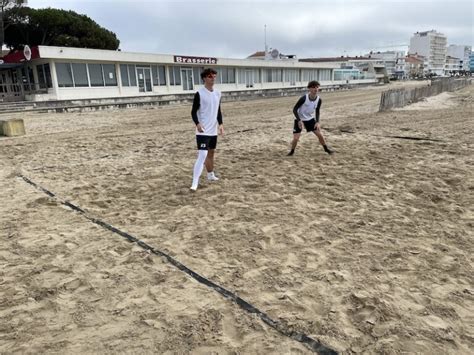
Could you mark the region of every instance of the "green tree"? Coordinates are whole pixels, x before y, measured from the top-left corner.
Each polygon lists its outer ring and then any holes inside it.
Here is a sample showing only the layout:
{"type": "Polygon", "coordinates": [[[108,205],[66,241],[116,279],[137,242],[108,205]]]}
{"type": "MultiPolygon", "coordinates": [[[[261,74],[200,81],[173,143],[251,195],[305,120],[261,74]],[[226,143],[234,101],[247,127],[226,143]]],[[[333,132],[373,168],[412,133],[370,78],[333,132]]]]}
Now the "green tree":
{"type": "Polygon", "coordinates": [[[50,8],[44,9],[34,9],[25,7],[11,9],[5,12],[5,44],[12,49],[19,49],[26,45],[34,46],[41,45],[104,49],[116,50],[119,46],[120,42],[114,33],[100,26],[94,21],[87,16],[76,13],[76,12],[50,8]]]}
{"type": "Polygon", "coordinates": [[[11,9],[15,7],[18,7],[27,2],[24,0],[0,0],[0,48],[3,46],[4,42],[4,15],[5,11],[11,9]]]}

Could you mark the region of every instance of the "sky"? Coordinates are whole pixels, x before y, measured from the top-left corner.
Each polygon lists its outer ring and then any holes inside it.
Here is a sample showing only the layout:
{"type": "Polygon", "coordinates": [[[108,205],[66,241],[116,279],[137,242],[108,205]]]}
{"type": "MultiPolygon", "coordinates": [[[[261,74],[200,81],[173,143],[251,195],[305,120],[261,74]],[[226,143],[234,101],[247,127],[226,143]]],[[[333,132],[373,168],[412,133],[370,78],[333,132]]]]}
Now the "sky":
{"type": "Polygon", "coordinates": [[[414,32],[434,29],[448,36],[448,44],[458,44],[474,46],[474,3],[469,0],[264,0],[70,0],[28,0],[28,6],[35,8],[44,8],[48,7],[72,10],[89,16],[100,25],[116,33],[121,42],[120,49],[124,51],[236,58],[244,58],[258,50],[263,50],[265,42],[264,28],[266,24],[268,46],[286,54],[296,54],[299,58],[365,54],[370,51],[407,50],[410,39],[414,32]]]}

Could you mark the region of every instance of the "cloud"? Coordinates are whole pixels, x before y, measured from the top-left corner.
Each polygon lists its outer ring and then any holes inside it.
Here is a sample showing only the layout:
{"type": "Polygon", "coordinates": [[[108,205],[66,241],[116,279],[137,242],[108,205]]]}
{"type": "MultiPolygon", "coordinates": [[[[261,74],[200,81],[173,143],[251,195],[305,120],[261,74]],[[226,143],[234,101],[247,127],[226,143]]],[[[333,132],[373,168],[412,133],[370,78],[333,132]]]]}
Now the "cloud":
{"type": "Polygon", "coordinates": [[[385,50],[394,45],[408,44],[413,32],[435,29],[448,35],[448,43],[473,45],[473,6],[471,2],[462,0],[454,3],[448,0],[331,0],[299,0],[294,1],[272,0],[204,0],[170,1],[154,0],[104,0],[100,1],[84,0],[30,0],[29,5],[33,7],[50,7],[70,9],[88,15],[101,25],[115,32],[121,41],[121,49],[128,51],[205,55],[225,57],[244,57],[264,47],[264,25],[267,24],[267,37],[269,45],[285,53],[296,54],[300,57],[349,54],[358,55],[372,50],[385,50]]]}

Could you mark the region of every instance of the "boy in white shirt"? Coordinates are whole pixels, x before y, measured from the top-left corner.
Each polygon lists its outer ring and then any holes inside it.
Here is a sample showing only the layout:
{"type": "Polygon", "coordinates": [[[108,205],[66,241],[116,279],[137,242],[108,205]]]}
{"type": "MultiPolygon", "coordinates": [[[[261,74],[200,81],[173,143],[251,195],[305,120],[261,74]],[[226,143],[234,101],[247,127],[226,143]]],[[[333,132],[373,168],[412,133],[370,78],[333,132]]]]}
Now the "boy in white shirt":
{"type": "Polygon", "coordinates": [[[194,166],[193,179],[191,190],[196,191],[198,187],[200,177],[205,166],[208,173],[208,181],[216,181],[220,180],[215,176],[214,169],[214,155],[217,144],[217,138],[218,134],[223,135],[224,132],[221,109],[220,110],[221,92],[213,88],[217,74],[213,68],[207,68],[201,74],[201,78],[204,83],[204,87],[198,90],[194,97],[191,115],[196,127],[196,136],[198,151],[198,156],[194,166]]]}
{"type": "Polygon", "coordinates": [[[287,156],[292,156],[294,153],[304,125],[307,132],[313,132],[318,138],[326,153],[330,154],[334,153],[326,144],[325,140],[321,132],[319,120],[320,116],[321,99],[318,94],[320,85],[318,81],[309,81],[308,86],[309,92],[300,98],[294,107],[293,111],[295,118],[293,132],[293,140],[291,145],[291,149],[287,156]]]}

